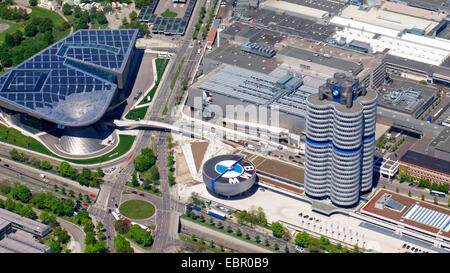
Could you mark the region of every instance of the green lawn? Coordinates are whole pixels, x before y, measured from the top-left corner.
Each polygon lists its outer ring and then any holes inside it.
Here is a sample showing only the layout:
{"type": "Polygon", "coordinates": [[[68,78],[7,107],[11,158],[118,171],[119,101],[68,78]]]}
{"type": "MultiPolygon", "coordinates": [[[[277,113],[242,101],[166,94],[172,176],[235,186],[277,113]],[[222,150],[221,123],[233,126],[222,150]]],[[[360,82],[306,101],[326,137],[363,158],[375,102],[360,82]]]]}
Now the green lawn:
{"type": "Polygon", "coordinates": [[[53,155],[45,146],[35,139],[24,135],[19,131],[13,128],[7,127],[0,123],[0,141],[20,147],[31,150],[48,155],[53,155]]]}
{"type": "Polygon", "coordinates": [[[151,217],[155,212],[155,208],[151,203],[141,200],[129,200],[121,204],[119,209],[122,215],[129,218],[134,219],[145,219],[151,217]]]}
{"type": "MultiPolygon", "coordinates": [[[[58,13],[39,7],[29,7],[32,9],[32,13],[30,15],[30,19],[35,18],[44,18],[49,17],[53,22],[55,26],[57,26],[61,25],[64,21],[64,20],[58,13]]],[[[70,32],[70,28],[66,30],[62,31],[60,31],[55,28],[53,30],[54,40],[57,41],[67,36],[70,32]]]]}
{"type": "Polygon", "coordinates": [[[49,151],[45,146],[35,139],[24,135],[19,131],[13,128],[4,126],[3,124],[0,124],[0,141],[16,146],[37,152],[51,156],[57,158],[63,159],[69,162],[81,164],[92,164],[109,161],[122,155],[129,151],[132,146],[136,136],[124,135],[119,135],[119,145],[114,149],[110,152],[102,156],[94,158],[88,159],[79,160],[67,159],[56,155],[49,151]]]}
{"type": "Polygon", "coordinates": [[[166,9],[166,11],[164,11],[161,15],[162,17],[169,18],[173,18],[177,17],[177,13],[170,10],[171,9],[166,9]]]}
{"type": "Polygon", "coordinates": [[[144,118],[146,113],[148,109],[148,106],[144,106],[146,107],[142,107],[130,110],[127,114],[125,118],[128,119],[135,120],[142,119],[144,118]]]}
{"type": "Polygon", "coordinates": [[[0,23],[2,23],[10,25],[10,27],[6,30],[0,33],[0,43],[3,43],[5,38],[6,33],[10,34],[14,33],[17,30],[19,30],[23,32],[24,28],[23,24],[17,24],[16,22],[2,19],[0,19],[0,23]]]}

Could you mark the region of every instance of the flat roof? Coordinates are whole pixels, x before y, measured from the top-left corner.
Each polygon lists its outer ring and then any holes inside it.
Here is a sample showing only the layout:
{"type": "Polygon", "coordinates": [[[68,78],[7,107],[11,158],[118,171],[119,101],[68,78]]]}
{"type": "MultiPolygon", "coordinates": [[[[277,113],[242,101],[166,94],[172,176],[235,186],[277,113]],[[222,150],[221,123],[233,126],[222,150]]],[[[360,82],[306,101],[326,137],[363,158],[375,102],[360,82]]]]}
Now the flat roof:
{"type": "Polygon", "coordinates": [[[272,30],[286,34],[293,35],[324,42],[333,35],[338,27],[331,25],[319,23],[313,20],[287,14],[287,11],[282,14],[266,9],[259,9],[257,10],[246,11],[246,16],[253,19],[252,22],[255,25],[260,25],[272,30]]]}
{"type": "Polygon", "coordinates": [[[419,166],[425,167],[425,168],[437,171],[450,175],[450,161],[447,161],[439,158],[409,150],[400,160],[401,161],[419,166]]]}
{"type": "Polygon", "coordinates": [[[278,78],[235,66],[227,65],[204,80],[203,79],[192,86],[192,88],[197,88],[203,91],[221,95],[238,100],[244,101],[255,105],[268,106],[277,106],[281,112],[301,117],[304,117],[306,113],[306,99],[309,95],[317,92],[317,89],[307,85],[310,82],[303,82],[303,85],[290,92],[286,92],[276,89],[276,83],[281,79],[278,78]]]}
{"type": "Polygon", "coordinates": [[[18,214],[11,212],[5,209],[0,208],[0,218],[4,220],[8,221],[14,224],[18,224],[32,230],[34,230],[39,233],[44,234],[51,229],[48,225],[47,225],[33,220],[22,216],[18,214]]]}
{"type": "Polygon", "coordinates": [[[418,18],[422,18],[435,21],[439,21],[446,17],[446,15],[442,13],[431,11],[426,10],[409,6],[402,4],[386,1],[381,7],[382,9],[398,13],[416,17],[418,18]]]}
{"type": "MultiPolygon", "coordinates": [[[[231,44],[223,44],[217,48],[213,51],[206,55],[205,58],[216,62],[217,65],[223,63],[237,66],[243,68],[250,69],[257,72],[261,73],[268,74],[278,67],[279,63],[276,62],[273,58],[269,58],[250,53],[245,52],[241,50],[240,46],[235,45],[231,44]]],[[[211,71],[214,67],[210,69],[205,69],[205,71],[211,71]]]]}
{"type": "Polygon", "coordinates": [[[6,227],[10,224],[12,223],[8,221],[3,219],[0,219],[0,230],[4,229],[6,227]]]}
{"type": "Polygon", "coordinates": [[[338,1],[318,0],[311,1],[309,0],[282,0],[284,1],[295,4],[308,7],[322,10],[330,12],[337,13],[345,7],[345,3],[346,2],[337,0],[338,1]]]}
{"type": "Polygon", "coordinates": [[[80,30],[53,44],[0,76],[0,100],[5,107],[16,111],[23,112],[62,125],[72,127],[87,126],[99,120],[106,111],[117,89],[114,77],[123,74],[126,64],[131,55],[138,33],[137,29],[123,29],[117,30],[100,29],[96,30],[80,30]]]}
{"type": "Polygon", "coordinates": [[[448,222],[447,220],[447,225],[437,227],[430,224],[430,221],[419,221],[414,217],[409,216],[416,205],[416,207],[422,207],[425,213],[425,208],[428,212],[434,211],[435,215],[439,213],[444,216],[446,215],[448,219],[450,211],[442,207],[431,204],[412,198],[383,189],[382,189],[370,199],[368,203],[363,206],[360,210],[361,213],[365,213],[371,215],[378,216],[398,222],[413,228],[440,235],[448,238],[450,233],[448,230],[448,222]],[[385,193],[391,194],[393,200],[405,206],[401,211],[392,210],[387,208],[383,209],[376,208],[375,205],[376,201],[385,193]]]}
{"type": "Polygon", "coordinates": [[[416,28],[427,32],[434,28],[438,23],[438,22],[415,17],[388,11],[382,9],[372,8],[365,10],[353,5],[349,5],[342,10],[342,14],[340,16],[347,18],[351,18],[355,20],[393,29],[401,31],[405,29],[416,28]]]}
{"type": "Polygon", "coordinates": [[[437,137],[433,139],[429,146],[431,146],[436,147],[434,148],[440,150],[450,153],[450,129],[449,127],[445,127],[437,137]]]}
{"type": "Polygon", "coordinates": [[[332,57],[326,58],[323,54],[319,54],[311,51],[289,46],[286,46],[278,52],[278,55],[284,55],[298,59],[305,60],[311,60],[312,63],[315,63],[330,67],[341,70],[347,72],[351,70],[353,75],[357,75],[362,69],[362,66],[354,62],[351,62],[340,58],[332,57]],[[319,56],[315,56],[316,53],[319,56]]]}
{"type": "Polygon", "coordinates": [[[5,253],[45,253],[45,251],[41,250],[29,245],[22,242],[11,239],[12,238],[5,237],[4,239],[0,240],[0,248],[6,249],[5,253]]]}
{"type": "Polygon", "coordinates": [[[421,71],[425,74],[432,76],[435,74],[442,77],[442,76],[446,77],[450,82],[450,68],[445,67],[441,66],[437,66],[417,61],[396,56],[387,53],[384,59],[384,62],[390,63],[401,66],[421,71]]]}
{"type": "Polygon", "coordinates": [[[435,93],[436,89],[434,87],[430,87],[420,84],[394,79],[390,86],[382,86],[387,90],[383,91],[379,91],[378,102],[378,106],[390,109],[397,112],[405,113],[411,115],[415,118],[414,114],[426,103],[430,100],[435,93]],[[408,90],[410,90],[413,92],[421,92],[416,101],[412,99],[408,103],[408,96],[406,95],[408,90]],[[403,100],[399,100],[388,99],[391,97],[388,95],[398,94],[399,91],[403,92],[403,100]]]}

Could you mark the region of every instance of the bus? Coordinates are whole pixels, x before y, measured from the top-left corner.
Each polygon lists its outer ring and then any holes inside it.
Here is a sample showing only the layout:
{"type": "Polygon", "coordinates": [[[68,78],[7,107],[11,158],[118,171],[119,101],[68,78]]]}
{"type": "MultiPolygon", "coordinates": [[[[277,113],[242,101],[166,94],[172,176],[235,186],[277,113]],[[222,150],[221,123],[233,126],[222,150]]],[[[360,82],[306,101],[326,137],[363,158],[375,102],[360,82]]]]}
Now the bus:
{"type": "Polygon", "coordinates": [[[432,195],[440,197],[445,198],[446,194],[445,196],[445,193],[439,191],[431,190],[430,191],[430,195],[432,195]]]}
{"type": "Polygon", "coordinates": [[[116,220],[119,220],[120,218],[118,214],[114,211],[111,213],[116,220]]]}
{"type": "Polygon", "coordinates": [[[219,219],[224,220],[226,219],[226,213],[221,211],[210,209],[206,212],[210,215],[219,219]]]}

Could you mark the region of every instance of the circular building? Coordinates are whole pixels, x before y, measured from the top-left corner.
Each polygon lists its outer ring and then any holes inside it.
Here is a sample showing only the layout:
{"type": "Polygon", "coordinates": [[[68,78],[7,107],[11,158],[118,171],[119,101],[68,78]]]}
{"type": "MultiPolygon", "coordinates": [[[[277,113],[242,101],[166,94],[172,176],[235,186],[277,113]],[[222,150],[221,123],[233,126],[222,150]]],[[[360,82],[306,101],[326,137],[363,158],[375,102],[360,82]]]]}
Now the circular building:
{"type": "Polygon", "coordinates": [[[229,197],[241,194],[250,189],[256,181],[256,169],[252,163],[244,159],[244,157],[237,155],[220,155],[207,160],[203,165],[203,179],[208,190],[216,194],[229,197]]]}

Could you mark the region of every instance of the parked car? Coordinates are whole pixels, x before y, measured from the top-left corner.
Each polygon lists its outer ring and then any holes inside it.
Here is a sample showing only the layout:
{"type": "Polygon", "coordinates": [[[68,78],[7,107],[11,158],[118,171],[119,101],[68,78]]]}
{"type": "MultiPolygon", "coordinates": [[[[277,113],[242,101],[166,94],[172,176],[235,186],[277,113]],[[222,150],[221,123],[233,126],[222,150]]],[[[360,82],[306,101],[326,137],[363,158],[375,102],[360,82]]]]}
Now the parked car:
{"type": "Polygon", "coordinates": [[[137,191],[132,191],[133,194],[137,194],[137,191]]]}
{"type": "Polygon", "coordinates": [[[139,196],[144,197],[144,194],[142,193],[140,193],[139,196]]]}

